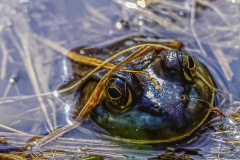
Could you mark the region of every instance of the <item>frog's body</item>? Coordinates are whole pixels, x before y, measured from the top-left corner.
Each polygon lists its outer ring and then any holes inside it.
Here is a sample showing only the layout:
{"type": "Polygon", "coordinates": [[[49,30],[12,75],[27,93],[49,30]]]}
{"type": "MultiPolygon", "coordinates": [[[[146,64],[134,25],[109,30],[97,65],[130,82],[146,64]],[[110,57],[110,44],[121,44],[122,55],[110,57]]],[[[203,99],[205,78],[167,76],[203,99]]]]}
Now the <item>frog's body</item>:
{"type": "MultiPolygon", "coordinates": [[[[91,119],[110,134],[121,138],[141,140],[147,143],[156,143],[176,141],[188,136],[198,129],[208,118],[214,103],[214,93],[212,88],[216,87],[207,69],[203,64],[187,54],[175,49],[167,51],[165,50],[151,52],[136,60],[125,65],[122,71],[114,72],[108,79],[105,89],[102,93],[102,97],[101,101],[93,110],[91,114],[91,119]],[[139,74],[134,74],[126,72],[124,70],[132,70],[141,71],[148,75],[164,89],[162,90],[158,89],[146,76],[139,74]]],[[[72,50],[75,52],[81,52],[87,55],[103,59],[112,54],[138,44],[149,43],[147,39],[133,37],[122,40],[117,43],[112,44],[98,48],[79,48],[72,50]],[[99,57],[99,52],[103,53],[103,57],[99,57]]],[[[84,105],[103,75],[107,73],[108,69],[102,69],[94,74],[80,89],[79,104],[84,105]]],[[[127,53],[127,54],[116,59],[112,63],[116,65],[132,52],[127,53]]],[[[79,107],[76,111],[80,111],[79,107]]]]}

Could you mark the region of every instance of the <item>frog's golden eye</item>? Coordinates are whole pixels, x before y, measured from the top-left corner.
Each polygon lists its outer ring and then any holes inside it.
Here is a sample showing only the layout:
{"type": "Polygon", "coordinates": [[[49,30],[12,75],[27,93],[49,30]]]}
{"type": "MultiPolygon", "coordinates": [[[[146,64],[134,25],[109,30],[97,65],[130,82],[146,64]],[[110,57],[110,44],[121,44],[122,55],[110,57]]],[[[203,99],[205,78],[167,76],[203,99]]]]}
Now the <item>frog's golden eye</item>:
{"type": "Polygon", "coordinates": [[[122,94],[121,96],[121,91],[116,87],[118,86],[112,86],[107,89],[108,96],[112,99],[117,99],[121,98],[122,94]]]}
{"type": "Polygon", "coordinates": [[[195,74],[196,64],[194,58],[188,55],[186,55],[183,60],[183,72],[184,76],[187,81],[192,81],[194,76],[195,76],[195,74]]]}
{"type": "Polygon", "coordinates": [[[107,108],[113,112],[116,113],[121,113],[127,110],[131,104],[132,102],[132,95],[131,90],[128,86],[126,81],[119,78],[112,78],[108,80],[106,86],[106,100],[105,98],[107,108]]]}
{"type": "Polygon", "coordinates": [[[192,57],[191,56],[187,56],[188,62],[188,68],[190,69],[194,69],[196,66],[194,61],[192,57]]]}

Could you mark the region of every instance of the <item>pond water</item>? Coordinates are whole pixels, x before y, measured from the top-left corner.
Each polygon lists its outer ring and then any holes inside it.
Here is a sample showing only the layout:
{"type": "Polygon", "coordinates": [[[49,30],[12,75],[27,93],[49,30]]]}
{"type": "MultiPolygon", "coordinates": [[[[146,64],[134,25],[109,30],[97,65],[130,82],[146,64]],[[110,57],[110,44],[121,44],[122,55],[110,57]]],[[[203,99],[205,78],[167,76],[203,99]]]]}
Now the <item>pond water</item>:
{"type": "MultiPolygon", "coordinates": [[[[163,0],[161,2],[153,0],[146,1],[142,0],[135,1],[117,0],[100,0],[96,1],[62,0],[57,1],[49,0],[32,1],[24,0],[0,1],[0,49],[0,143],[0,151],[3,157],[9,157],[13,159],[24,158],[39,158],[74,159],[92,156],[99,156],[109,159],[149,159],[158,157],[164,159],[174,158],[191,159],[236,159],[240,158],[240,110],[240,89],[239,64],[240,32],[240,0],[214,0],[210,1],[194,0],[175,1],[163,0]],[[216,99],[215,106],[220,110],[213,113],[212,118],[195,134],[183,141],[166,144],[143,145],[124,142],[119,141],[106,134],[95,125],[91,124],[86,120],[78,127],[53,140],[43,139],[41,145],[37,145],[36,137],[41,137],[60,127],[74,123],[69,116],[76,95],[74,90],[63,94],[56,94],[55,90],[64,82],[72,82],[76,74],[71,62],[67,57],[66,53],[71,49],[82,46],[101,46],[105,43],[128,37],[135,35],[144,35],[149,37],[176,38],[185,45],[182,50],[196,58],[206,65],[213,77],[218,88],[215,92],[216,99]]],[[[78,75],[83,76],[90,72],[89,68],[83,68],[78,75]]],[[[106,59],[108,55],[95,54],[90,56],[95,58],[106,59]]]]}

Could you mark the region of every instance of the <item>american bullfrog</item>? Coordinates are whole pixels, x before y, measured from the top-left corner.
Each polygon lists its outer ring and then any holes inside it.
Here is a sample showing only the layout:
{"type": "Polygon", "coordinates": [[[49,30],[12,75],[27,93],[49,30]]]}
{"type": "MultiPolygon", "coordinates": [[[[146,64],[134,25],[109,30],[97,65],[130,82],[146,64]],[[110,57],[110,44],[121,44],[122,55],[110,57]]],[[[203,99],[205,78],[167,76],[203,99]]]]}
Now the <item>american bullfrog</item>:
{"type": "MultiPolygon", "coordinates": [[[[207,68],[199,61],[192,56],[186,53],[181,51],[182,43],[173,39],[171,42],[160,42],[172,49],[159,49],[153,50],[141,57],[133,60],[108,76],[103,90],[99,95],[101,100],[94,107],[90,115],[90,119],[102,129],[112,136],[138,143],[154,143],[171,142],[180,140],[190,135],[198,129],[208,118],[212,110],[214,103],[214,92],[213,88],[217,88],[207,68]]],[[[136,45],[143,44],[159,44],[160,39],[156,38],[148,38],[144,36],[133,36],[133,37],[122,39],[116,42],[103,44],[93,47],[79,47],[72,50],[71,53],[92,57],[103,60],[108,58],[116,53],[136,45]]],[[[96,88],[97,85],[104,75],[108,73],[109,69],[105,67],[95,73],[84,82],[78,89],[75,99],[76,99],[73,119],[77,117],[78,113],[87,102],[89,98],[96,88]]],[[[128,56],[132,54],[137,49],[132,50],[121,56],[113,60],[109,65],[115,66],[123,61],[128,56]]],[[[85,69],[90,69],[85,65],[73,63],[73,68],[76,74],[80,74],[85,69]]]]}

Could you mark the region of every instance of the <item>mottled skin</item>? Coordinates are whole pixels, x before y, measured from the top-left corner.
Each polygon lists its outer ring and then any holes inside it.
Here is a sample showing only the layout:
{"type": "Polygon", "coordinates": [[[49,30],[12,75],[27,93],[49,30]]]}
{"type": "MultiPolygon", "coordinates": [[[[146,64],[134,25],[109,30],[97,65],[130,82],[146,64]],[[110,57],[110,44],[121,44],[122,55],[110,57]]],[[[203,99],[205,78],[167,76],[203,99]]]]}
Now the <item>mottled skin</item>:
{"type": "MultiPolygon", "coordinates": [[[[103,93],[103,97],[102,102],[95,107],[91,114],[91,118],[94,122],[111,135],[127,139],[146,140],[147,143],[153,143],[170,142],[182,139],[188,136],[198,129],[206,120],[209,116],[214,102],[214,94],[212,89],[215,85],[207,69],[203,64],[187,54],[175,49],[168,51],[164,50],[152,52],[136,61],[127,64],[124,69],[133,70],[139,70],[144,72],[151,76],[163,89],[162,91],[156,88],[152,82],[143,75],[136,75],[121,71],[113,73],[106,84],[106,88],[103,93]]],[[[112,54],[134,45],[148,42],[148,40],[140,39],[137,40],[133,37],[106,46],[102,46],[98,48],[78,48],[72,51],[77,52],[84,51],[84,54],[100,58],[104,55],[103,59],[112,54]]],[[[103,69],[95,74],[79,89],[78,104],[74,112],[78,112],[91,94],[100,79],[109,70],[103,69]]],[[[112,64],[117,64],[125,57],[131,53],[128,54],[115,60],[112,64]]]]}

